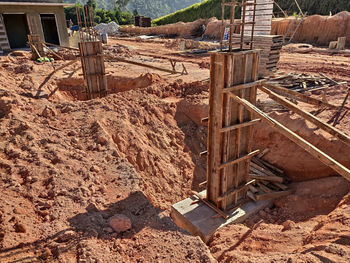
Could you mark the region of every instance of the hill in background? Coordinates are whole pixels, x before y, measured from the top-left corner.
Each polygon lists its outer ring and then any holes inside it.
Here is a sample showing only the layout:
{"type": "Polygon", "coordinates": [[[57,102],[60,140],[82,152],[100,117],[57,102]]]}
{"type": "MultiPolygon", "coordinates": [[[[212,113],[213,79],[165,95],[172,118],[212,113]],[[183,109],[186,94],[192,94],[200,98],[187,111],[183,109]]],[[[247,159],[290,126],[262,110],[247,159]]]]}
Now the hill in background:
{"type": "MultiPolygon", "coordinates": [[[[130,0],[126,7],[131,13],[136,9],[140,15],[155,18],[163,16],[174,12],[181,9],[185,8],[194,4],[202,2],[204,0],[130,0]]],[[[103,9],[109,10],[113,10],[115,6],[115,0],[97,0],[97,7],[103,9]]],[[[79,2],[77,3],[85,4],[88,0],[67,0],[64,2],[73,3],[79,2]]],[[[126,1],[120,1],[123,2],[128,2],[126,1]]]]}
{"type": "MultiPolygon", "coordinates": [[[[221,4],[222,0],[204,0],[203,2],[195,4],[186,8],[159,18],[153,21],[155,25],[161,25],[179,22],[179,21],[186,22],[190,22],[201,18],[205,18],[216,17],[221,20],[221,4]]],[[[328,15],[331,11],[333,15],[334,14],[343,11],[350,11],[350,0],[305,0],[301,1],[299,0],[299,3],[303,11],[308,13],[310,15],[315,14],[328,15]]],[[[288,14],[293,14],[294,12],[298,12],[298,8],[293,0],[276,0],[283,10],[287,11],[288,14]]],[[[239,18],[240,14],[240,10],[237,10],[236,17],[239,18]]],[[[281,11],[275,6],[275,12],[278,13],[281,11]]],[[[230,12],[226,12],[227,14],[230,12]]]]}
{"type": "Polygon", "coordinates": [[[156,18],[172,13],[176,11],[187,7],[193,5],[193,4],[202,2],[204,0],[148,0],[131,0],[127,6],[127,7],[131,12],[136,9],[140,15],[156,18]]]}

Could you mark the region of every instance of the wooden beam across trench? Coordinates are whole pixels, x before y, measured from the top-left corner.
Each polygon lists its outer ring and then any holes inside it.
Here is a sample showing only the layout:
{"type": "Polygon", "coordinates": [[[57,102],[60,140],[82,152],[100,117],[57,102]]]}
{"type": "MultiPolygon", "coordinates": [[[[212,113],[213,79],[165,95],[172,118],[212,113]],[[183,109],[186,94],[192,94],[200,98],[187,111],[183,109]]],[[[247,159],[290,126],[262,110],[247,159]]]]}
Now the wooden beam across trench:
{"type": "Polygon", "coordinates": [[[259,89],[269,95],[269,97],[288,109],[301,116],[318,127],[319,128],[327,132],[337,138],[343,142],[348,146],[350,146],[350,137],[336,128],[322,121],[310,113],[307,112],[301,109],[296,105],[287,100],[281,96],[270,90],[262,86],[258,86],[259,89]]]}
{"type": "Polygon", "coordinates": [[[253,114],[258,115],[262,120],[292,141],[308,152],[313,156],[348,180],[350,181],[350,170],[332,158],[304,139],[300,136],[269,116],[247,100],[240,98],[234,94],[230,93],[230,97],[245,107],[249,111],[253,114]]]}

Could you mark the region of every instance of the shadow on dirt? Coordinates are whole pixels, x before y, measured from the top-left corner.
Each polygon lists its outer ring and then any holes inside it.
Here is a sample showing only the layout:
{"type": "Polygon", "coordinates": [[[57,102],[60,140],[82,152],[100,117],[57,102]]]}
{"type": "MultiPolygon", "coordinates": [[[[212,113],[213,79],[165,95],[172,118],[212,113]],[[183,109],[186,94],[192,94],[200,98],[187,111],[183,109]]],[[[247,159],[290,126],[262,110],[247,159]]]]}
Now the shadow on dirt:
{"type": "Polygon", "coordinates": [[[115,203],[109,205],[106,209],[102,210],[97,209],[92,203],[86,208],[87,212],[79,214],[68,220],[70,224],[76,231],[84,234],[84,236],[104,239],[117,238],[130,238],[135,234],[139,232],[145,227],[162,230],[163,231],[182,231],[173,223],[172,219],[161,210],[153,206],[143,193],[139,191],[132,193],[126,198],[115,203]],[[108,231],[110,231],[108,223],[108,219],[117,214],[122,214],[130,218],[132,223],[132,229],[120,234],[115,233],[111,235],[108,231]]]}
{"type": "Polygon", "coordinates": [[[166,232],[172,231],[181,232],[186,235],[190,235],[187,232],[177,227],[169,216],[161,210],[153,206],[142,192],[138,191],[132,193],[126,198],[114,203],[108,205],[106,209],[100,210],[93,204],[88,205],[85,213],[78,214],[68,220],[71,227],[52,235],[34,242],[26,243],[22,243],[15,247],[0,249],[0,262],[39,262],[43,260],[47,262],[51,262],[59,259],[61,255],[69,251],[75,251],[82,241],[94,238],[106,240],[125,239],[129,239],[146,227],[160,230],[166,232]],[[132,229],[122,233],[111,232],[108,223],[108,219],[116,214],[123,214],[130,218],[132,222],[132,229]]]}

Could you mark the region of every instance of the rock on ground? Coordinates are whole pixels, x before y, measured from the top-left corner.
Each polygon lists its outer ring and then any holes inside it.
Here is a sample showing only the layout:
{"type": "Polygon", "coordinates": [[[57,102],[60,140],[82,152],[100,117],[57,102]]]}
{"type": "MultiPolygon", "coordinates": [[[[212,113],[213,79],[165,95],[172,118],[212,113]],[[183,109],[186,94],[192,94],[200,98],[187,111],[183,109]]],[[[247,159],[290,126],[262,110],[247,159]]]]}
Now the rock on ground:
{"type": "Polygon", "coordinates": [[[122,214],[118,214],[109,219],[109,224],[114,231],[118,233],[127,231],[127,230],[131,229],[132,225],[131,220],[126,216],[122,214]]]}

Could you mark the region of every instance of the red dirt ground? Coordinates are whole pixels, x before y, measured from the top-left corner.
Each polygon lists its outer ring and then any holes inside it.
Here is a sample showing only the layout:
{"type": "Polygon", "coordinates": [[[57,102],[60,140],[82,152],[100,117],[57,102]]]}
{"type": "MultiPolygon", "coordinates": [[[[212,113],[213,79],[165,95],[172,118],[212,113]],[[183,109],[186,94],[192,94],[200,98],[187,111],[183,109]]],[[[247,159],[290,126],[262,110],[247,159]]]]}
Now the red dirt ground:
{"type": "MultiPolygon", "coordinates": [[[[276,201],[274,206],[242,224],[229,226],[219,231],[207,247],[203,242],[175,226],[169,216],[170,205],[189,196],[191,189],[198,190],[198,183],[205,181],[205,161],[198,154],[206,148],[206,127],[200,124],[200,118],[205,117],[208,107],[208,67],[209,57],[185,57],[169,47],[173,40],[142,42],[112,39],[110,45],[130,58],[171,69],[170,62],[162,57],[167,56],[183,62],[190,74],[181,76],[116,62],[106,62],[111,90],[107,98],[84,101],[81,71],[77,63],[48,78],[53,69],[51,64],[37,65],[26,57],[0,57],[0,72],[0,262],[216,262],[344,262],[349,261],[349,183],[340,177],[330,177],[313,181],[296,183],[292,187],[297,191],[292,195],[276,201]],[[118,213],[124,214],[132,220],[132,229],[119,235],[108,227],[108,219],[118,213]],[[117,44],[127,48],[120,49],[117,44]]],[[[279,71],[322,72],[338,80],[350,80],[350,63],[347,57],[316,54],[295,55],[283,52],[279,71]]],[[[268,136],[268,141],[255,143],[260,147],[274,145],[276,153],[292,146],[267,130],[261,137],[268,136]]],[[[345,88],[329,88],[327,98],[331,103],[340,104],[345,96],[345,88]]],[[[312,175],[301,171],[306,167],[300,167],[298,179],[314,179],[334,174],[312,175]]],[[[348,113],[337,127],[348,133],[350,118],[348,113]]],[[[304,123],[300,126],[311,140],[315,132],[304,123]]],[[[331,118],[335,111],[325,110],[318,116],[324,120],[331,118]]],[[[293,152],[301,157],[295,163],[309,157],[300,149],[293,148],[293,152]]],[[[318,132],[322,144],[328,149],[326,135],[318,132]]],[[[289,154],[279,164],[287,167],[289,154]]],[[[68,62],[54,61],[55,68],[68,62]]],[[[304,109],[312,111],[316,108],[301,104],[304,109]]],[[[265,157],[271,162],[274,150],[265,157]]],[[[289,116],[281,119],[292,124],[289,116]]],[[[329,150],[335,155],[338,146],[329,150]]],[[[314,165],[322,165],[314,160],[314,165]]],[[[331,144],[338,145],[338,140],[331,144]]]]}

